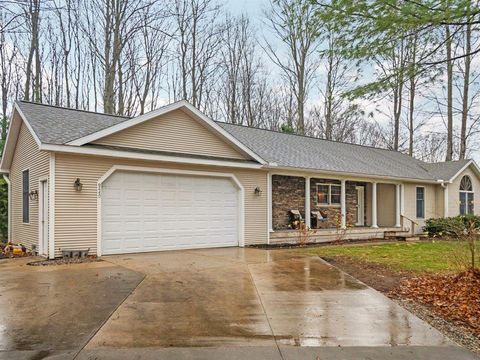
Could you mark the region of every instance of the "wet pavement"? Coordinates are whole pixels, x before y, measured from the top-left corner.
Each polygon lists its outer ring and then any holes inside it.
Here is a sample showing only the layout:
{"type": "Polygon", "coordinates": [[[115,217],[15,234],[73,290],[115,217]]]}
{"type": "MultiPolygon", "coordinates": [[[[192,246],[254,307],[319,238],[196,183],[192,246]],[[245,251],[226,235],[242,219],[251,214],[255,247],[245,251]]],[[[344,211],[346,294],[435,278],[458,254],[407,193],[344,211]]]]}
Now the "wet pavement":
{"type": "MultiPolygon", "coordinates": [[[[36,296],[22,302],[16,321],[0,313],[0,350],[57,350],[57,358],[93,359],[297,359],[392,359],[476,359],[473,355],[452,343],[439,332],[377,292],[316,257],[303,255],[297,251],[227,248],[219,249],[177,251],[105,257],[104,262],[71,266],[61,271],[30,267],[10,276],[19,281],[28,281],[24,291],[18,286],[1,289],[0,308],[11,307],[17,296],[27,296],[27,292],[42,294],[37,305],[36,296]],[[60,312],[67,322],[51,321],[50,314],[60,312]],[[29,325],[27,316],[40,315],[29,325]],[[85,319],[78,321],[79,314],[87,314],[85,319]],[[51,285],[42,289],[44,281],[51,285]]],[[[28,358],[42,359],[47,357],[31,351],[7,354],[28,358]]],[[[5,267],[0,262],[0,273],[4,274],[5,267]]]]}
{"type": "Polygon", "coordinates": [[[36,354],[39,360],[48,355],[60,351],[72,352],[83,347],[120,304],[142,280],[145,275],[108,262],[99,262],[86,264],[47,266],[28,266],[27,262],[33,259],[0,260],[0,358],[11,359],[14,355],[9,351],[25,351],[36,354]]]}

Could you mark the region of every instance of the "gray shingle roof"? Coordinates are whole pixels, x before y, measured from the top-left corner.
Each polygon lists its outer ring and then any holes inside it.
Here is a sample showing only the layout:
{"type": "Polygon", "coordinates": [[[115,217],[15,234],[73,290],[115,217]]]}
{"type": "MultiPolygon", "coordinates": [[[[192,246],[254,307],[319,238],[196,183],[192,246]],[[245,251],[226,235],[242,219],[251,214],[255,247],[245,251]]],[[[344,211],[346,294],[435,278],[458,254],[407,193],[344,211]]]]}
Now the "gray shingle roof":
{"type": "MultiPolygon", "coordinates": [[[[295,167],[300,168],[371,175],[428,180],[439,180],[435,173],[430,173],[423,162],[396,151],[331,141],[302,136],[285,134],[283,133],[223,123],[217,123],[265,160],[276,163],[282,167],[295,167]]],[[[448,168],[456,168],[455,163],[448,168]]]]}
{"type": "Polygon", "coordinates": [[[446,180],[450,180],[454,176],[471,160],[465,158],[464,160],[452,161],[447,162],[431,163],[424,163],[423,166],[434,176],[438,179],[446,180]]]}
{"type": "MultiPolygon", "coordinates": [[[[317,170],[383,176],[397,178],[407,178],[423,180],[448,180],[460,170],[469,160],[429,164],[395,151],[377,148],[337,142],[302,136],[286,134],[278,132],[218,122],[217,123],[248,148],[265,160],[281,167],[290,167],[317,170]]],[[[130,118],[21,101],[17,105],[42,143],[61,145],[123,122],[130,118]]]]}
{"type": "Polygon", "coordinates": [[[16,103],[42,143],[60,145],[112,126],[129,119],[127,117],[123,117],[92,112],[71,109],[22,101],[16,103]]]}

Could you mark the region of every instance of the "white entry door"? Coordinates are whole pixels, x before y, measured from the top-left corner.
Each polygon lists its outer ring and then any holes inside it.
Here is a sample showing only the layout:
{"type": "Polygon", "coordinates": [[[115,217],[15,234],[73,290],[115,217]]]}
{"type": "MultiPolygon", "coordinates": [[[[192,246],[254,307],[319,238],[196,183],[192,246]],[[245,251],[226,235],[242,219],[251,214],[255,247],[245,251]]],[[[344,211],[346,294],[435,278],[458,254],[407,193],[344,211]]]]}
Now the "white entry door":
{"type": "Polygon", "coordinates": [[[357,198],[357,206],[356,204],[357,210],[357,220],[356,225],[359,226],[364,226],[364,216],[365,214],[364,209],[365,211],[364,202],[364,194],[365,194],[363,186],[356,186],[357,198]]]}
{"type": "Polygon", "coordinates": [[[48,250],[49,220],[48,201],[49,197],[48,190],[48,182],[45,180],[40,182],[39,206],[40,210],[39,219],[39,227],[40,225],[39,234],[39,254],[44,256],[48,256],[48,250]]]}
{"type": "Polygon", "coordinates": [[[234,183],[229,178],[121,171],[117,171],[103,183],[101,191],[101,254],[116,254],[178,249],[239,246],[239,191],[234,183]]]}

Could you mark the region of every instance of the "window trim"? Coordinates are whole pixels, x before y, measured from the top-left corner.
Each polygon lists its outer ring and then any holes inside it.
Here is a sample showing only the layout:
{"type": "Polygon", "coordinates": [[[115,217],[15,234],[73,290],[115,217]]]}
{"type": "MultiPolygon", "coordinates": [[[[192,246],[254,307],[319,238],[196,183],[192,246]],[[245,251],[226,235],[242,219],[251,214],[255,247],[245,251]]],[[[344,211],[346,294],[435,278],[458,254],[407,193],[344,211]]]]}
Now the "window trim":
{"type": "Polygon", "coordinates": [[[30,168],[26,168],[21,171],[22,177],[22,183],[21,181],[22,187],[22,204],[21,209],[22,207],[22,224],[26,225],[30,225],[30,198],[30,181],[31,179],[30,168]],[[27,172],[28,170],[28,190],[27,194],[28,208],[28,222],[25,222],[24,213],[24,173],[27,172]]]}
{"type": "Polygon", "coordinates": [[[424,220],[426,215],[426,191],[424,186],[416,186],[415,189],[415,215],[416,219],[424,220]],[[422,188],[423,190],[423,209],[422,214],[423,212],[423,217],[418,217],[418,205],[417,190],[418,188],[422,188]]]}
{"type": "Polygon", "coordinates": [[[463,215],[461,212],[461,201],[460,199],[459,208],[459,214],[463,216],[468,215],[474,215],[475,213],[475,207],[474,203],[475,199],[473,182],[471,178],[468,174],[466,174],[461,177],[459,185],[459,194],[460,196],[463,192],[465,195],[465,212],[463,215]],[[472,190],[463,190],[461,189],[462,179],[466,177],[469,179],[472,190]],[[468,202],[468,194],[472,194],[473,196],[473,202],[472,206],[473,208],[473,212],[471,213],[467,210],[469,209],[468,202]]]}
{"type": "Polygon", "coordinates": [[[315,200],[316,206],[331,207],[337,207],[341,206],[341,197],[339,202],[337,203],[332,203],[331,200],[332,191],[331,190],[332,186],[336,186],[340,188],[340,197],[341,195],[341,184],[331,183],[316,183],[315,186],[316,193],[315,200]],[[328,202],[326,203],[320,203],[318,200],[318,187],[321,186],[328,186],[328,191],[327,198],[328,202]]]}

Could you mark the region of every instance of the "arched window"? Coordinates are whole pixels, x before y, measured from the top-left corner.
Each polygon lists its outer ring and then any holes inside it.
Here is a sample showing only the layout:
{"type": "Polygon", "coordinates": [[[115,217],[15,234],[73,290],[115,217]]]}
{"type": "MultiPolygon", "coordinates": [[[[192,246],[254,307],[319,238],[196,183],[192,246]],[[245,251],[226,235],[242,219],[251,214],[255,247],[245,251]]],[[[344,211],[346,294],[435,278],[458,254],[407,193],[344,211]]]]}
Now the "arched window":
{"type": "Polygon", "coordinates": [[[460,184],[460,189],[459,193],[460,201],[460,214],[463,215],[470,214],[474,214],[474,194],[473,189],[472,182],[469,176],[466,175],[462,177],[460,184]]]}

